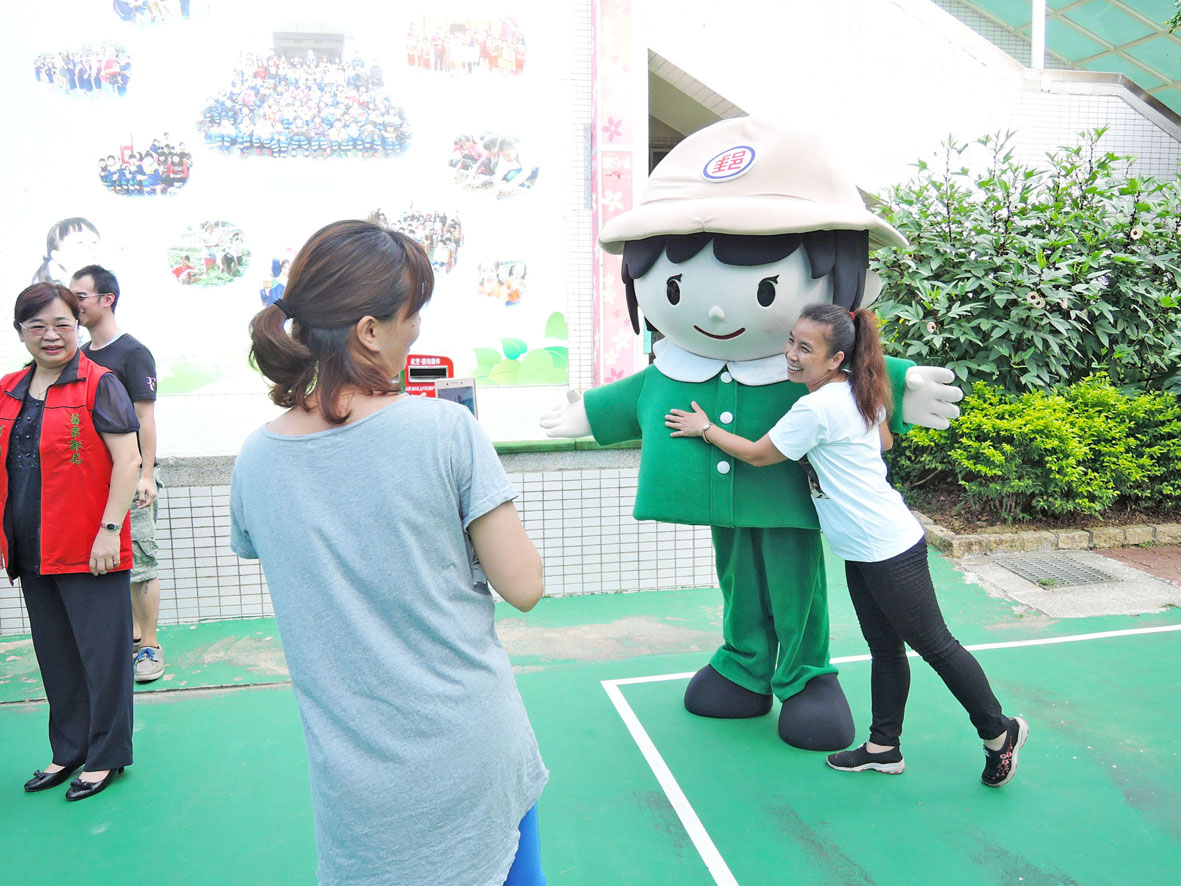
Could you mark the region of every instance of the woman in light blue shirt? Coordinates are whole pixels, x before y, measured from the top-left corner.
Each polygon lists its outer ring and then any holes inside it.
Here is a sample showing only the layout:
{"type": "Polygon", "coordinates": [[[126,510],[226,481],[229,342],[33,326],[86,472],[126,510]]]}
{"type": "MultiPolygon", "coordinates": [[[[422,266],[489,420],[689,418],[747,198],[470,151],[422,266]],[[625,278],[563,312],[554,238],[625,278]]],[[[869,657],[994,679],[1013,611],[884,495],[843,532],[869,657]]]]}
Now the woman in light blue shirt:
{"type": "Polygon", "coordinates": [[[284,295],[252,320],[252,359],[273,384],[271,398],[289,410],[248,438],[235,464],[231,493],[231,545],[239,555],[262,561],[301,716],[307,748],[321,883],[458,884],[542,886],[535,805],[548,777],[507,658],[494,629],[492,587],[515,608],[530,610],[542,594],[541,562],[511,502],[516,496],[487,437],[466,408],[454,402],[403,395],[396,380],[419,329],[419,311],[432,294],[433,274],[428,257],[414,240],[367,222],[343,220],[317,231],[294,259],[284,295]]]}

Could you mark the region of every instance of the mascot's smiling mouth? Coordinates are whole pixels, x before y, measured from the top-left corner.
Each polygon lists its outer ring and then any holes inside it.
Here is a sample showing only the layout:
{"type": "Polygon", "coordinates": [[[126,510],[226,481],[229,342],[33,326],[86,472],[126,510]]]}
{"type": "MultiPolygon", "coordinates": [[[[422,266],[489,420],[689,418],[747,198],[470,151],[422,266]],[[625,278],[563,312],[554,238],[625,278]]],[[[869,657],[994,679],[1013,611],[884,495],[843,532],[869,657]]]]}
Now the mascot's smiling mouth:
{"type": "Polygon", "coordinates": [[[707,332],[699,327],[695,326],[693,328],[697,331],[711,338],[719,340],[727,340],[735,338],[745,332],[745,328],[741,328],[736,331],[726,335],[715,335],[707,332]]]}

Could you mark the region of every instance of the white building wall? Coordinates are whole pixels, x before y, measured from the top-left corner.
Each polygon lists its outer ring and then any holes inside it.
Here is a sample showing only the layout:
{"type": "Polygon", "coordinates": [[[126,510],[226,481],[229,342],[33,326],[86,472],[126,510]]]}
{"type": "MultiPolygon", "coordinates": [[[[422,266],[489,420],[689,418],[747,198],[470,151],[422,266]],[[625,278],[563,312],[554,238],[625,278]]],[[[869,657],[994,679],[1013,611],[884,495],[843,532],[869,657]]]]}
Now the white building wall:
{"type": "Polygon", "coordinates": [[[706,0],[645,0],[651,49],[751,114],[802,122],[821,131],[860,186],[874,192],[911,177],[916,158],[931,158],[948,134],[967,142],[989,133],[1015,130],[1020,159],[1041,163],[1047,150],[1076,142],[1079,130],[1109,125],[1106,148],[1141,157],[1140,172],[1174,176],[1181,151],[1177,138],[1106,89],[1077,86],[1067,95],[1061,86],[1047,83],[1052,92],[1041,92],[1039,82],[1028,82],[1025,66],[930,0],[766,0],[744,4],[742,16],[706,0]]]}
{"type": "MultiPolygon", "coordinates": [[[[1047,150],[1072,141],[1080,130],[1108,125],[1107,148],[1139,156],[1141,172],[1175,175],[1181,145],[1159,122],[1145,117],[1115,91],[1075,86],[1070,94],[1029,87],[1023,66],[928,0],[762,0],[744,5],[741,17],[730,7],[693,0],[636,0],[653,50],[750,113],[802,120],[826,133],[861,186],[874,191],[911,176],[914,159],[931,155],[949,132],[964,141],[995,130],[1017,129],[1019,158],[1039,163],[1047,150]]],[[[708,528],[639,522],[631,517],[636,485],[635,450],[604,452],[571,451],[532,457],[505,456],[525,525],[543,555],[549,594],[593,593],[711,585],[716,583],[708,528]]],[[[240,560],[228,550],[228,466],[203,479],[190,479],[164,490],[160,508],[161,624],[272,614],[259,564],[240,560]]],[[[590,0],[571,0],[573,75],[568,95],[578,107],[567,138],[583,147],[571,152],[567,199],[572,273],[569,296],[571,383],[579,388],[589,386],[592,313],[590,218],[587,180],[591,83],[590,0]]],[[[240,407],[225,399],[206,408],[202,398],[173,398],[161,412],[162,436],[175,435],[181,412],[195,417],[187,443],[172,455],[234,452],[242,435],[269,417],[256,398],[244,394],[240,407]],[[201,436],[215,414],[222,428],[201,436]]],[[[29,630],[18,588],[0,588],[0,636],[29,630]]],[[[646,71],[636,71],[638,89],[646,88],[646,71]]],[[[523,412],[504,402],[494,412],[523,412]]],[[[495,439],[514,439],[491,428],[495,439]]]]}

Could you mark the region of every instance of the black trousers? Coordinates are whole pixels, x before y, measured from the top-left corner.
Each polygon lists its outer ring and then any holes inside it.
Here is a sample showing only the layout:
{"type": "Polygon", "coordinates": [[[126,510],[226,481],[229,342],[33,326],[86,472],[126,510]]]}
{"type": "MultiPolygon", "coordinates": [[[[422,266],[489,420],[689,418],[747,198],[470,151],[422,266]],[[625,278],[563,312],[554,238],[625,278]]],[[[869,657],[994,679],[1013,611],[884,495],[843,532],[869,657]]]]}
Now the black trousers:
{"type": "Polygon", "coordinates": [[[19,576],[31,626],[33,642],[49,704],[49,736],[54,763],[64,766],[83,762],[87,771],[113,769],[132,764],[133,674],[130,659],[132,623],[128,570],[96,576],[86,573],[46,575],[24,570],[19,576]]]}
{"type": "Polygon", "coordinates": [[[922,539],[912,548],[892,558],[874,563],[846,561],[846,580],[858,619],[871,653],[872,743],[891,746],[899,744],[910,683],[910,671],[905,644],[909,645],[933,668],[965,709],[982,740],[997,738],[1009,725],[978,661],[950,634],[940,610],[929,571],[926,542],[922,539]]]}

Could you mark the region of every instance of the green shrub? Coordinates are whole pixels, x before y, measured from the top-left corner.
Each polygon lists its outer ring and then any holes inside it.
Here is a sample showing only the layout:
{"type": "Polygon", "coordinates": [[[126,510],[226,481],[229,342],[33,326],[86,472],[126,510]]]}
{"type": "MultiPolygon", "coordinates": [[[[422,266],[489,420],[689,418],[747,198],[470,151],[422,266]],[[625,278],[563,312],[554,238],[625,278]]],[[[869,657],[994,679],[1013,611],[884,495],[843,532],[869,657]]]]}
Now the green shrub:
{"type": "Polygon", "coordinates": [[[1095,377],[1065,390],[1063,394],[1073,412],[1087,419],[1083,425],[1084,439],[1097,470],[1112,478],[1124,503],[1152,506],[1181,503],[1181,400],[1173,394],[1157,392],[1126,396],[1115,390],[1105,378],[1095,377]]]}
{"type": "Polygon", "coordinates": [[[977,142],[988,154],[985,172],[973,172],[964,161],[969,145],[946,141],[942,170],[920,161],[915,179],[888,192],[879,211],[911,241],[909,247],[877,251],[872,264],[883,280],[883,297],[877,304],[888,350],[923,363],[950,367],[964,383],[982,382],[1016,393],[1074,382],[1103,371],[1120,387],[1181,389],[1181,182],[1133,176],[1134,159],[1099,150],[1103,128],[1084,135],[1083,144],[1050,154],[1047,168],[1033,168],[1013,160],[1009,135],[984,137],[977,142]]]}
{"type": "Polygon", "coordinates": [[[919,428],[899,437],[895,449],[888,455],[895,481],[905,490],[935,489],[956,492],[964,508],[1008,521],[1053,516],[1098,514],[1115,507],[1166,508],[1181,505],[1181,402],[1175,394],[1163,392],[1124,395],[1105,376],[1095,376],[1057,392],[1035,391],[1014,395],[977,383],[963,403],[962,415],[946,432],[919,428]]]}

